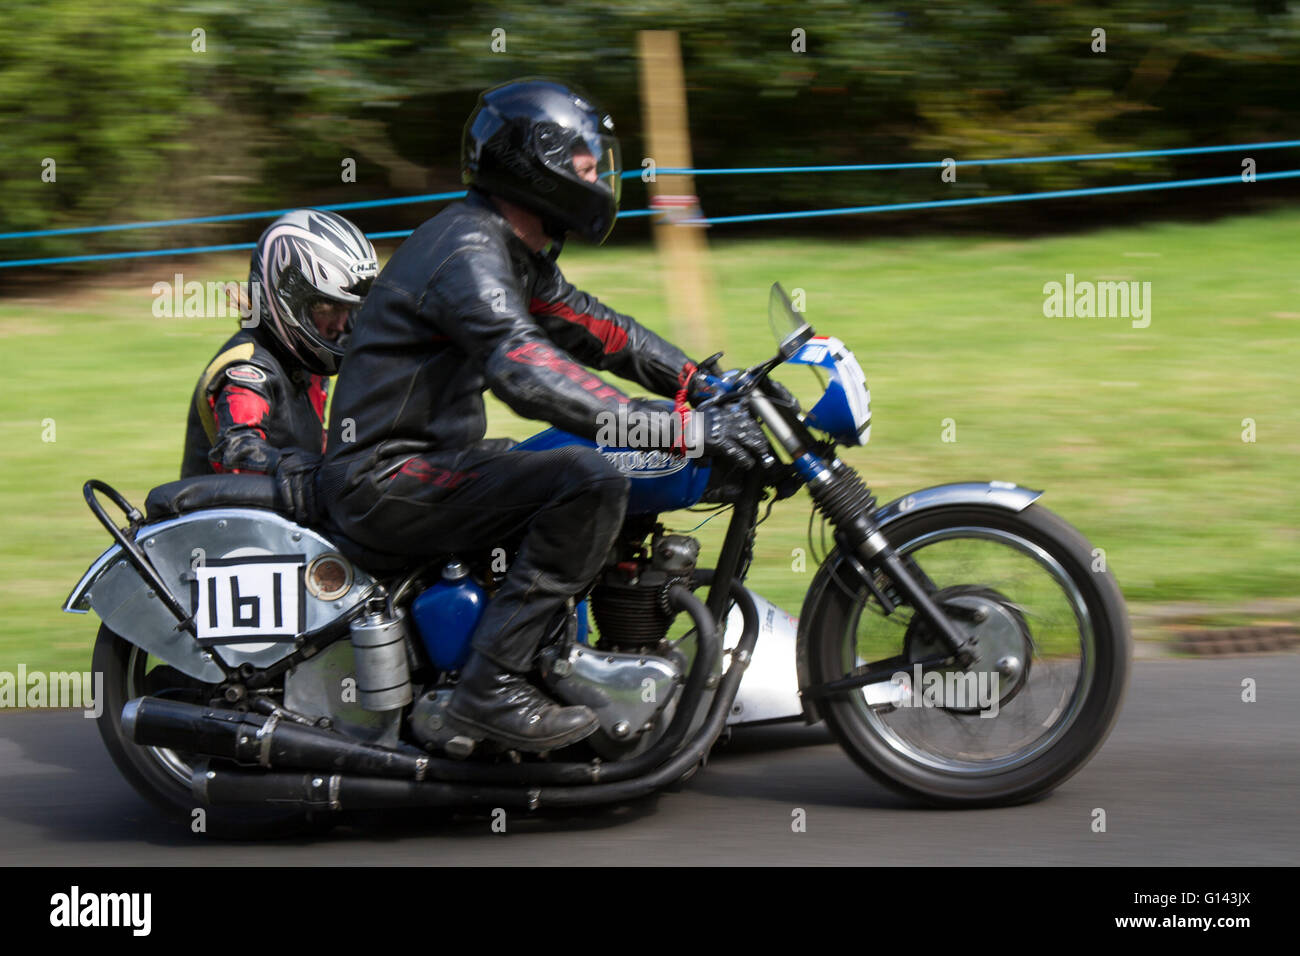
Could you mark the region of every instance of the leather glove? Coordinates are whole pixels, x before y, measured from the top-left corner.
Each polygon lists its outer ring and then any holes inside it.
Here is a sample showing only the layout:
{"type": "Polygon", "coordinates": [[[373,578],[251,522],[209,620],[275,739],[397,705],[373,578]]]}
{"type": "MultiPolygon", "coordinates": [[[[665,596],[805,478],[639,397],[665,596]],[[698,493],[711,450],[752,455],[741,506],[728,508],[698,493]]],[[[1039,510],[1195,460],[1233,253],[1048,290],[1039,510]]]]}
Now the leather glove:
{"type": "Polygon", "coordinates": [[[315,491],[315,476],[322,460],[322,455],[294,447],[282,450],[274,472],[276,491],[281,502],[296,523],[309,527],[318,521],[319,516],[315,491]]]}
{"type": "Polygon", "coordinates": [[[770,454],[767,438],[757,422],[745,407],[738,403],[730,403],[691,412],[690,433],[698,442],[702,440],[704,457],[719,458],[741,468],[751,468],[770,454]]]}

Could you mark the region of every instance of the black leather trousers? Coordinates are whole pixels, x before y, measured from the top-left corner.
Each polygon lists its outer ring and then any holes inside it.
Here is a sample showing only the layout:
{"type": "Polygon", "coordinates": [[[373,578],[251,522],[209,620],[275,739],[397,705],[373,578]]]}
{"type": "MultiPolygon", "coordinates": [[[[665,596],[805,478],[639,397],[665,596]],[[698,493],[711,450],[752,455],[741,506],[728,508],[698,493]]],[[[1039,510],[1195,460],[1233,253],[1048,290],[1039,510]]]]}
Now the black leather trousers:
{"type": "Polygon", "coordinates": [[[597,575],[621,526],[627,501],[628,479],[593,448],[576,446],[544,451],[502,451],[502,443],[486,441],[465,449],[395,460],[357,477],[329,505],[331,523],[353,540],[377,551],[414,556],[474,552],[520,543],[500,590],[491,600],[472,639],[474,649],[505,669],[520,674],[530,669],[548,624],[568,599],[585,588],[597,575]]]}

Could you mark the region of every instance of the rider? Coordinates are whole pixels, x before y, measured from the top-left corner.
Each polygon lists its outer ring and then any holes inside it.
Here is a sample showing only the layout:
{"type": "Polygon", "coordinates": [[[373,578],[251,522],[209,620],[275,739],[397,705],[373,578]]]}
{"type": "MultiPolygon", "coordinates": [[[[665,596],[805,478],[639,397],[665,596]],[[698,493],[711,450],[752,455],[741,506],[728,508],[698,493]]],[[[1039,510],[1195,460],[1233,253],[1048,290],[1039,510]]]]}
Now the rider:
{"type": "MultiPolygon", "coordinates": [[[[339,377],[320,491],[336,531],[367,549],[413,557],[480,549],[501,540],[520,541],[515,560],[473,634],[473,652],[449,704],[448,715],[461,728],[520,750],[543,752],[581,740],[598,727],[590,708],[558,706],[526,680],[549,622],[594,579],[609,552],[625,514],[628,481],[595,447],[513,452],[504,440],[485,440],[484,390],[489,389],[515,412],[594,439],[600,421],[625,406],[629,414],[672,414],[627,396],[577,364],[613,372],[665,397],[690,390],[696,366],[675,346],[567,283],[554,261],[569,230],[599,244],[611,231],[617,211],[621,170],[612,121],[585,97],[553,82],[530,78],[483,92],[463,131],[462,172],[470,194],[423,224],[392,256],[366,300],[339,377]]],[[[728,410],[692,411],[705,454],[749,466],[766,441],[750,417],[728,410]]]]}
{"type": "Polygon", "coordinates": [[[375,248],[357,226],[333,212],[305,209],[282,216],[264,230],[251,256],[249,277],[251,316],[221,348],[200,377],[191,401],[181,478],[221,472],[274,474],[298,521],[311,519],[311,472],[323,450],[325,407],[329,377],[336,372],[357,310],[378,270],[375,248]]]}

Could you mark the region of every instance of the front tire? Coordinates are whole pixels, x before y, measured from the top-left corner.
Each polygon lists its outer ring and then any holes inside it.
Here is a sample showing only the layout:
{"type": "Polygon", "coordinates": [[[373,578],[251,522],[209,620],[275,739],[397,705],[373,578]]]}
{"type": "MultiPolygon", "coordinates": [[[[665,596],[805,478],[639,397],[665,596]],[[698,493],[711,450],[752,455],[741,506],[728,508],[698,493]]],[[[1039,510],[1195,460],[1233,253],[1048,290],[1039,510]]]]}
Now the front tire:
{"type": "MultiPolygon", "coordinates": [[[[861,767],[890,788],[933,805],[960,807],[1015,805],[1048,793],[1081,768],[1105,741],[1118,715],[1130,668],[1131,638],[1126,609],[1117,583],[1077,530],[1048,510],[1032,505],[1020,513],[974,505],[941,507],[898,518],[882,530],[891,545],[930,579],[939,597],[953,594],[990,608],[1003,635],[1023,633],[1023,686],[1017,686],[991,718],[953,706],[919,706],[916,693],[906,695],[907,707],[869,700],[863,690],[841,692],[818,704],[834,737],[861,767]]],[[[905,605],[886,617],[859,578],[834,553],[826,561],[810,596],[809,675],[814,686],[840,678],[862,662],[910,654],[924,625],[905,605]]]]}

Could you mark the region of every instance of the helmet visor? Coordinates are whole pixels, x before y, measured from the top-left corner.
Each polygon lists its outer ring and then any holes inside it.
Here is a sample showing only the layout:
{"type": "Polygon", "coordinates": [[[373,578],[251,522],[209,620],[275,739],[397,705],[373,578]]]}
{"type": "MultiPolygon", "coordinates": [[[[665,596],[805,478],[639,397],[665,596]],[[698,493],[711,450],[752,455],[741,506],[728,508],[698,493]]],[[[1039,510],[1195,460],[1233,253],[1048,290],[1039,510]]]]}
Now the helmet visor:
{"type": "Polygon", "coordinates": [[[547,166],[568,178],[604,189],[611,194],[615,205],[620,201],[622,164],[618,138],[592,124],[583,124],[578,129],[554,123],[539,123],[535,131],[537,155],[547,166]]]}
{"type": "Polygon", "coordinates": [[[341,354],[352,331],[356,315],[360,307],[360,302],[347,302],[321,296],[306,298],[295,315],[299,326],[309,338],[313,337],[331,351],[341,354]]]}

